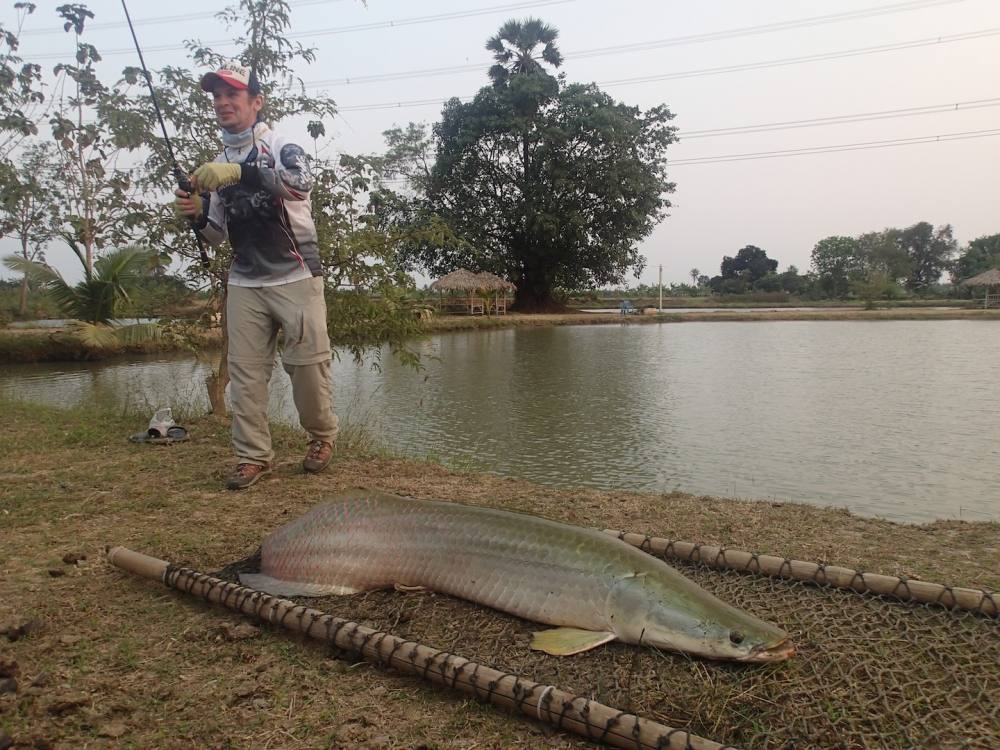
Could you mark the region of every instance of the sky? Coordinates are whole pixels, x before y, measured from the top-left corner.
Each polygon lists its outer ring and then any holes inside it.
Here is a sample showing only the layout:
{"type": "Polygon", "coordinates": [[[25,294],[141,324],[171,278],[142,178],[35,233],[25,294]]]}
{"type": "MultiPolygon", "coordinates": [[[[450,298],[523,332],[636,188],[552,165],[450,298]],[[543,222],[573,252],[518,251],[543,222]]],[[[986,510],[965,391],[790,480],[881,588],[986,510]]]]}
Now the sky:
{"type": "MultiPolygon", "coordinates": [[[[668,148],[669,178],[676,183],[668,215],[639,247],[648,263],[638,282],[656,283],[661,265],[664,283],[689,281],[691,268],[715,276],[722,258],[749,244],[761,247],[784,269],[809,270],[811,249],[819,239],[917,223],[952,224],[959,244],[1000,230],[1000,0],[549,0],[420,0],[290,0],[293,37],[316,50],[315,62],[297,71],[313,92],[326,92],[337,101],[341,114],[326,128],[336,152],[371,153],[383,150],[382,131],[392,126],[437,120],[443,98],[471,95],[488,82],[486,73],[493,60],[484,43],[506,19],[536,17],[557,28],[568,81],[596,82],[619,101],[642,108],[668,104],[681,139],[668,148]],[[752,126],[791,122],[799,126],[753,132],[752,126]],[[699,131],[739,129],[719,135],[699,131]]],[[[226,0],[175,0],[169,4],[130,0],[129,9],[150,68],[186,64],[183,40],[220,41],[233,35],[209,14],[226,6],[226,0]]],[[[119,1],[95,0],[87,5],[96,14],[85,37],[106,56],[100,74],[108,80],[137,61],[119,1]]],[[[36,0],[38,8],[25,25],[19,55],[49,67],[74,49],[72,36],[63,33],[54,8],[62,3],[36,0]]],[[[76,268],[68,250],[52,248],[48,260],[73,279],[76,268]]],[[[4,27],[14,26],[13,1],[7,0],[0,14],[4,27]]],[[[14,244],[2,239],[0,252],[12,252],[14,244]]]]}

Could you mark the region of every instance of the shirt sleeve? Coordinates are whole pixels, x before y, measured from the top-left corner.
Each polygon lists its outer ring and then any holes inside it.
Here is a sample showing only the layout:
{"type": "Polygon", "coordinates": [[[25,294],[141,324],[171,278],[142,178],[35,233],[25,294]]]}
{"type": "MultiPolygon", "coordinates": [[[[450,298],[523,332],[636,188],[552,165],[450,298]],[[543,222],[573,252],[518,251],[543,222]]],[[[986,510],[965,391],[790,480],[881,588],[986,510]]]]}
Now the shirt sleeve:
{"type": "Polygon", "coordinates": [[[276,151],[273,166],[243,164],[242,169],[241,182],[253,187],[261,187],[282,200],[295,201],[307,200],[314,181],[305,151],[300,145],[290,142],[283,142],[279,140],[274,145],[276,151]]]}
{"type": "Polygon", "coordinates": [[[201,234],[210,244],[216,245],[221,243],[228,239],[228,232],[225,215],[225,207],[223,201],[213,192],[202,197],[205,205],[203,224],[199,225],[198,229],[201,234]]]}

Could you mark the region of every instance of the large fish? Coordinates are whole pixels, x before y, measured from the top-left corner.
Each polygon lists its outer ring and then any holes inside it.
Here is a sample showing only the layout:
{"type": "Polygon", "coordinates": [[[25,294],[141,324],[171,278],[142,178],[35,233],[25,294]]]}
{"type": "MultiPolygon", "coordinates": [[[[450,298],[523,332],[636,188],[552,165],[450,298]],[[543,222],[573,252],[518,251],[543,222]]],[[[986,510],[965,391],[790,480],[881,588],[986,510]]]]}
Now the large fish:
{"type": "Polygon", "coordinates": [[[355,490],[342,494],[271,533],[262,544],[261,573],[240,575],[244,585],[280,596],[340,595],[395,586],[420,587],[481,603],[524,618],[561,627],[533,634],[532,647],[552,654],[571,655],[615,639],[721,659],[754,662],[779,661],[795,654],[787,635],[778,628],[717,599],[665,563],[605,533],[524,514],[444,502],[414,500],[368,490],[355,490]]]}

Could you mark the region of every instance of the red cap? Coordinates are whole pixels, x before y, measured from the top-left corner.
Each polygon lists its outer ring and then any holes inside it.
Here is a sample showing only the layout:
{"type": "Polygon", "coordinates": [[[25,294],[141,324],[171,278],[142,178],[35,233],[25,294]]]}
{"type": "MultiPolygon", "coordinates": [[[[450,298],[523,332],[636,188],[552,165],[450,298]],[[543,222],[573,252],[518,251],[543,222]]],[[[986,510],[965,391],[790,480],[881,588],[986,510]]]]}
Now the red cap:
{"type": "Polygon", "coordinates": [[[216,84],[220,81],[240,90],[248,90],[252,93],[259,93],[260,88],[255,76],[251,69],[239,64],[238,61],[230,61],[215,71],[207,73],[201,78],[200,85],[204,91],[211,92],[216,84]]]}

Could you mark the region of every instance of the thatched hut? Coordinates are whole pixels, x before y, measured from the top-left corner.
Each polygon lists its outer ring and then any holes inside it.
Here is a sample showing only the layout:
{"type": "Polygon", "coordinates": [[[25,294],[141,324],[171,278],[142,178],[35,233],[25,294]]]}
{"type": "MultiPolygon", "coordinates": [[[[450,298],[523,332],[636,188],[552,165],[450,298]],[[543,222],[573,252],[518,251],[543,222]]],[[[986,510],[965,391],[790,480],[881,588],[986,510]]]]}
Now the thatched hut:
{"type": "Polygon", "coordinates": [[[1000,307],[1000,269],[993,268],[961,282],[961,286],[972,287],[985,287],[984,307],[996,306],[1000,307]]]}
{"type": "Polygon", "coordinates": [[[489,272],[482,272],[476,275],[483,285],[481,289],[486,292],[493,292],[492,306],[487,299],[487,304],[492,307],[492,312],[496,314],[505,314],[507,309],[508,299],[508,295],[516,291],[516,287],[513,283],[494,274],[489,272]]]}
{"type": "Polygon", "coordinates": [[[510,294],[516,291],[516,285],[494,274],[487,272],[475,274],[465,269],[458,269],[431,283],[430,289],[439,292],[438,311],[448,310],[472,314],[505,314],[510,294]]]}
{"type": "Polygon", "coordinates": [[[466,312],[471,315],[485,313],[485,306],[483,298],[480,293],[483,289],[483,280],[473,273],[465,269],[458,269],[431,283],[430,289],[439,292],[438,311],[448,310],[466,312]],[[451,293],[446,297],[446,293],[451,293]]]}

